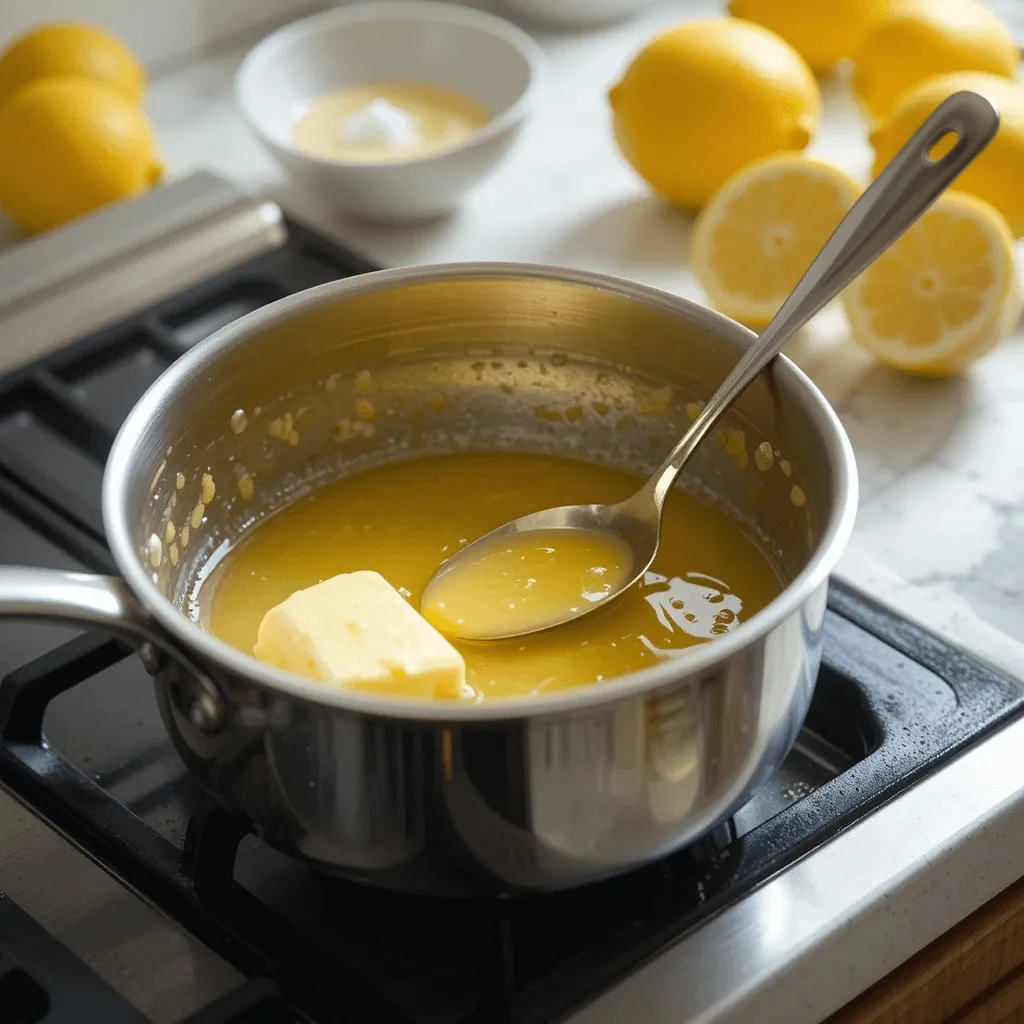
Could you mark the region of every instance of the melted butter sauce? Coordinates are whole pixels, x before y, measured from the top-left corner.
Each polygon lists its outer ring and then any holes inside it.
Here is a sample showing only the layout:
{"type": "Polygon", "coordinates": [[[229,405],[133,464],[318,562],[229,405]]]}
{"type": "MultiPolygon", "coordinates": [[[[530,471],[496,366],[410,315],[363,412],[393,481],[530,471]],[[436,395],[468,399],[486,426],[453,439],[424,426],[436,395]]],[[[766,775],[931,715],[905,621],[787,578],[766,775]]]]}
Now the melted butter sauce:
{"type": "Polygon", "coordinates": [[[581,529],[545,529],[486,538],[428,586],[420,610],[424,617],[441,632],[456,637],[483,639],[538,630],[564,622],[616,592],[628,581],[632,564],[632,552],[624,542],[607,533],[581,529]]]}
{"type": "Polygon", "coordinates": [[[424,83],[406,82],[380,82],[335,89],[311,101],[304,111],[292,124],[291,137],[295,146],[310,155],[324,159],[366,162],[382,162],[419,156],[466,139],[490,121],[492,115],[471,97],[457,91],[424,83]]]}
{"type": "MultiPolygon", "coordinates": [[[[552,456],[496,452],[437,456],[392,463],[336,481],[296,501],[255,526],[216,566],[202,588],[203,624],[221,639],[250,654],[264,613],[294,592],[340,573],[369,569],[378,571],[418,609],[426,585],[443,561],[465,544],[514,518],[545,507],[586,502],[615,502],[637,489],[641,478],[602,466],[552,456]]],[[[522,696],[598,682],[650,666],[689,647],[728,632],[774,599],[783,588],[767,556],[741,525],[725,513],[678,489],[667,499],[660,552],[642,584],[608,606],[552,631],[501,641],[454,641],[467,662],[467,680],[477,698],[522,696]]]]}

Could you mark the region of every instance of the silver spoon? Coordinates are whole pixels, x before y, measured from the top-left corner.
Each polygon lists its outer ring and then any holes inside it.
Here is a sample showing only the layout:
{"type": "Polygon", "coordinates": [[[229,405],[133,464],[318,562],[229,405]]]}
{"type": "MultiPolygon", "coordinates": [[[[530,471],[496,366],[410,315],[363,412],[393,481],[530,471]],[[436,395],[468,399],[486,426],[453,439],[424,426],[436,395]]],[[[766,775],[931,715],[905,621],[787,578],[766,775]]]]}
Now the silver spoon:
{"type": "Polygon", "coordinates": [[[743,356],[651,478],[632,496],[615,504],[572,505],[552,508],[522,516],[479,538],[445,561],[429,582],[421,604],[426,611],[453,573],[467,572],[482,551],[490,550],[496,537],[552,530],[588,530],[610,535],[627,545],[633,560],[606,594],[538,617],[527,628],[463,621],[446,627],[448,634],[474,640],[500,639],[548,629],[605,606],[635,584],[651,566],[658,549],[664,502],[677,476],[703,439],[755,378],[776,357],[786,341],[878,257],[899,239],[998,132],[999,112],[987,98],[965,90],[948,98],[936,109],[853,206],[760,337],[743,356]],[[940,158],[930,156],[939,140],[955,135],[955,145],[940,158]]]}

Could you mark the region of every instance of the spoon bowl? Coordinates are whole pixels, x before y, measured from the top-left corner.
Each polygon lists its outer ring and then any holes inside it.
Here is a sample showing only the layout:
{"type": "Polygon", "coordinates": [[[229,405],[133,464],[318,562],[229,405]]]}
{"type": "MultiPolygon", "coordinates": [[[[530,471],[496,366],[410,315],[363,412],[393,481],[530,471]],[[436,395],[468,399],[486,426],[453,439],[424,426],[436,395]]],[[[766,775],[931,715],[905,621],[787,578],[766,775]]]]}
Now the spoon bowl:
{"type": "Polygon", "coordinates": [[[774,360],[787,340],[892,245],[897,242],[999,131],[999,113],[991,101],[979,94],[963,90],[949,97],[933,112],[852,207],[759,338],[742,357],[658,469],[635,494],[619,503],[563,506],[530,513],[490,531],[446,560],[427,584],[421,607],[424,615],[444,632],[469,640],[498,640],[543,631],[579,618],[618,598],[641,579],[657,555],[664,503],[678,475],[705,437],[758,375],[774,360]],[[524,592],[537,583],[538,578],[515,576],[513,569],[520,558],[526,559],[532,536],[551,531],[607,537],[608,547],[626,545],[627,557],[614,560],[617,570],[614,576],[605,565],[579,561],[579,600],[537,602],[526,615],[516,599],[496,608],[470,609],[467,615],[444,615],[448,594],[470,595],[494,565],[482,556],[494,550],[504,557],[502,568],[524,592]],[[953,144],[944,155],[935,156],[937,143],[951,139],[953,144]],[[599,592],[587,590],[596,574],[604,583],[599,592]]]}
{"type": "Polygon", "coordinates": [[[507,523],[471,542],[443,564],[428,583],[421,602],[423,613],[438,628],[467,640],[508,639],[553,628],[598,609],[639,582],[654,561],[660,541],[660,512],[651,515],[651,496],[642,490],[625,500],[614,504],[583,504],[554,507],[529,514],[507,523]],[[612,552],[619,546],[626,557],[602,575],[599,588],[586,591],[581,586],[578,603],[549,601],[526,616],[505,611],[497,626],[477,615],[462,619],[441,615],[454,575],[465,574],[467,564],[476,564],[481,570],[488,553],[505,547],[500,543],[504,538],[513,543],[504,551],[512,555],[516,543],[549,542],[554,531],[608,538],[612,552]]]}

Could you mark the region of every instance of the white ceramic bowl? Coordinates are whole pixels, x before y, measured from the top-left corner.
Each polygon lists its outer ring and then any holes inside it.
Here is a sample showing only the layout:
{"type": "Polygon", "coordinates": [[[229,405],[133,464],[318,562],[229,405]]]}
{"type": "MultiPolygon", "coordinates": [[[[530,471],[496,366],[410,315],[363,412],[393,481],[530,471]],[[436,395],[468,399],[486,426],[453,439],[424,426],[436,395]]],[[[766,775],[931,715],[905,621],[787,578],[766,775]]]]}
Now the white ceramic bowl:
{"type": "Polygon", "coordinates": [[[295,22],[266,37],[245,57],[235,80],[236,99],[251,129],[295,180],[354,215],[383,220],[425,219],[452,211],[470,189],[490,172],[512,144],[532,106],[544,57],[529,35],[501,19],[472,9],[422,0],[373,0],[334,9],[295,22]],[[491,121],[465,140],[423,155],[384,163],[346,162],[308,156],[293,145],[290,136],[293,121],[305,104],[332,88],[384,80],[420,81],[461,91],[494,112],[491,121]]]}
{"type": "Polygon", "coordinates": [[[508,7],[536,21],[564,27],[600,25],[628,19],[652,4],[656,0],[503,0],[508,7]]]}

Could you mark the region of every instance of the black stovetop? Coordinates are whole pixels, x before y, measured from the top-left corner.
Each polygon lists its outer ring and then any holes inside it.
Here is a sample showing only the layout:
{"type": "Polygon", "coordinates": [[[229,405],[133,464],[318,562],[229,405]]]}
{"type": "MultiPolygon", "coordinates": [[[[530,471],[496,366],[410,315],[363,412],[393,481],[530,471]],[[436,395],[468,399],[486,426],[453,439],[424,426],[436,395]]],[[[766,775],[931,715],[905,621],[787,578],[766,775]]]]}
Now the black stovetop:
{"type": "MultiPolygon", "coordinates": [[[[423,1024],[539,1024],[564,1017],[629,971],[1021,710],[1020,689],[845,587],[832,585],[824,659],[812,708],[796,746],[776,776],[735,818],[696,846],[626,876],[573,892],[493,901],[441,901],[390,894],[323,877],[267,847],[209,802],[178,759],[163,731],[149,678],[133,655],[116,640],[47,626],[0,624],[0,780],[118,876],[157,903],[253,981],[200,1018],[206,1022],[298,1020],[423,1024]]],[[[225,322],[289,292],[371,268],[294,223],[288,244],[0,381],[0,563],[112,571],[99,513],[102,465],[118,425],[140,394],[176,356],[225,322]]],[[[43,937],[0,893],[0,984],[83,985],[83,967],[43,937]],[[35,957],[49,957],[47,968],[34,970],[35,957]]],[[[120,1018],[111,1003],[106,1022],[138,1020],[126,1005],[120,1018]]],[[[57,1011],[27,1020],[64,1020],[57,1011]]]]}

